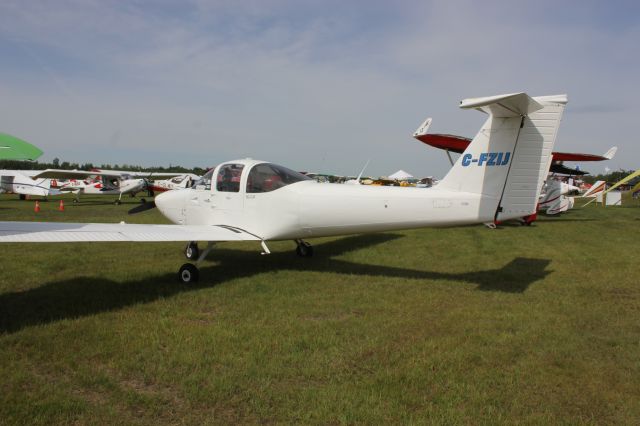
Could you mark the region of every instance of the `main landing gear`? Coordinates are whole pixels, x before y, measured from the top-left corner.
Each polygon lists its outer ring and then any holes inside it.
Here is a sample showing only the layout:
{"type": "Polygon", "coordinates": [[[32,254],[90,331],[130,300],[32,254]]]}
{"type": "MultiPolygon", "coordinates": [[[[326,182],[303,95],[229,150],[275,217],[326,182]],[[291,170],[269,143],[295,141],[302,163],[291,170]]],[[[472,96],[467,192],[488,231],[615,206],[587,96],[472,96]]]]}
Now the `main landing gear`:
{"type": "Polygon", "coordinates": [[[178,280],[183,283],[194,283],[198,281],[199,277],[199,271],[197,267],[206,257],[212,249],[215,243],[211,242],[208,242],[207,246],[203,252],[199,254],[199,250],[196,242],[190,242],[185,249],[185,255],[189,260],[197,259],[196,264],[188,263],[183,264],[179,270],[178,276],[178,280]]]}
{"type": "MultiPolygon", "coordinates": [[[[199,277],[199,271],[197,266],[203,261],[212,249],[215,243],[209,241],[204,251],[200,252],[196,241],[192,241],[187,244],[184,250],[185,257],[190,260],[195,260],[195,265],[191,263],[186,263],[181,266],[178,273],[178,280],[183,283],[194,283],[198,281],[199,277]]],[[[295,241],[297,245],[296,250],[296,254],[301,257],[313,257],[313,247],[307,242],[299,239],[295,241]]],[[[263,243],[264,255],[270,253],[263,240],[262,245],[263,243]]]]}
{"type": "Polygon", "coordinates": [[[194,260],[198,259],[199,255],[199,249],[197,243],[198,242],[193,241],[189,242],[185,248],[184,253],[186,258],[190,260],[194,260]]]}
{"type": "Polygon", "coordinates": [[[313,247],[308,242],[301,240],[295,240],[295,241],[297,245],[296,250],[296,254],[301,257],[312,257],[313,255],[313,247]]]}

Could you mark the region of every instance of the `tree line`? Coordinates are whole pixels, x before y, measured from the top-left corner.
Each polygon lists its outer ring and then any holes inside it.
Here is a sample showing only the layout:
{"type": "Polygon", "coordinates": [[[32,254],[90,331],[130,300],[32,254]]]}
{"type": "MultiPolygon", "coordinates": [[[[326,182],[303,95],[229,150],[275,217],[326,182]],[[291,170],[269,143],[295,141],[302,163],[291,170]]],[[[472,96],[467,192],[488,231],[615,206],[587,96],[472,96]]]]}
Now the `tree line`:
{"type": "Polygon", "coordinates": [[[75,170],[90,170],[94,169],[107,170],[122,170],[144,172],[192,173],[198,175],[202,175],[206,173],[208,169],[199,167],[191,168],[187,168],[175,165],[169,165],[168,167],[160,166],[145,167],[128,164],[101,164],[99,165],[91,163],[72,163],[55,158],[50,162],[10,160],[0,160],[0,169],[17,170],[37,170],[52,169],[75,170]]]}
{"type": "MultiPolygon", "coordinates": [[[[621,169],[619,170],[610,172],[605,174],[589,175],[585,175],[583,178],[584,181],[592,184],[600,180],[606,181],[608,183],[612,184],[617,182],[634,172],[634,170],[625,170],[621,169]]],[[[637,179],[632,180],[632,184],[635,184],[640,178],[635,178],[637,179]]]]}

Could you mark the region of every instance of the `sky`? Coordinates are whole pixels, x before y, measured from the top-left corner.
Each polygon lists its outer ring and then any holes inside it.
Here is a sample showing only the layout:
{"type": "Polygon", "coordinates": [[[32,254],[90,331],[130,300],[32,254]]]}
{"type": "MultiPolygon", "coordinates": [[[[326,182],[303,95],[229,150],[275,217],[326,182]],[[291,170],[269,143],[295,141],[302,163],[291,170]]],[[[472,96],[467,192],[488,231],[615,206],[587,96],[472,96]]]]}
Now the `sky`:
{"type": "Polygon", "coordinates": [[[615,144],[620,149],[612,161],[581,165],[590,172],[640,168],[640,144],[634,130],[639,117],[640,35],[640,3],[635,1],[359,1],[251,0],[217,1],[1,0],[0,5],[0,130],[31,142],[44,150],[43,160],[160,166],[176,165],[208,167],[232,159],[249,157],[275,162],[297,170],[356,175],[368,160],[367,175],[388,175],[401,168],[416,176],[443,176],[450,166],[445,153],[414,140],[411,135],[426,117],[434,117],[430,131],[473,137],[486,118],[483,113],[458,109],[460,99],[524,91],[533,96],[567,93],[569,100],[554,150],[602,154],[615,144]]]}

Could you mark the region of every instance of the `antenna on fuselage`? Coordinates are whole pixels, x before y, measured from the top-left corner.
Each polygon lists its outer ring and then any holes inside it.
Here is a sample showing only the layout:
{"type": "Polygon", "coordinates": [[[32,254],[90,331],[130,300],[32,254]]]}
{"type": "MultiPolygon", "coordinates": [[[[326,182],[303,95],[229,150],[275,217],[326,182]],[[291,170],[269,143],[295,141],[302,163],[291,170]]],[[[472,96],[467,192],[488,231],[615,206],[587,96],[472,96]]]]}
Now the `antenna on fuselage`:
{"type": "Polygon", "coordinates": [[[356,179],[357,182],[359,182],[365,170],[369,164],[371,160],[372,159],[368,159],[364,166],[360,172],[356,179]]]}

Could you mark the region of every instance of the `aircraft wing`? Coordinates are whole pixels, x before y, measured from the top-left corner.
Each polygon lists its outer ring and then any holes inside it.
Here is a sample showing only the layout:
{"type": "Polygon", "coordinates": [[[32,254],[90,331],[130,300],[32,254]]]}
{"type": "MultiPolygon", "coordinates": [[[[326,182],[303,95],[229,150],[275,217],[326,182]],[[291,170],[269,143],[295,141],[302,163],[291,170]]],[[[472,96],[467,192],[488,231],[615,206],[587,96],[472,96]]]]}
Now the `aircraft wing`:
{"type": "Polygon", "coordinates": [[[191,173],[181,172],[123,172],[123,174],[127,174],[133,177],[147,178],[162,177],[167,178],[186,175],[193,176],[198,176],[191,173]]]}
{"type": "Polygon", "coordinates": [[[106,172],[96,171],[72,170],[52,169],[47,169],[35,175],[33,178],[42,178],[65,179],[83,179],[92,176],[110,176],[117,177],[121,176],[121,173],[106,172]]]}
{"type": "Polygon", "coordinates": [[[189,173],[180,172],[164,173],[131,171],[105,170],[96,171],[76,170],[48,169],[37,173],[33,178],[73,179],[71,178],[82,179],[92,176],[120,177],[127,176],[141,178],[164,177],[172,177],[185,175],[189,173]]]}
{"type": "Polygon", "coordinates": [[[261,241],[259,237],[241,229],[218,225],[173,225],[109,223],[67,223],[45,222],[0,222],[0,242],[126,242],[197,241],[261,241]]]}

